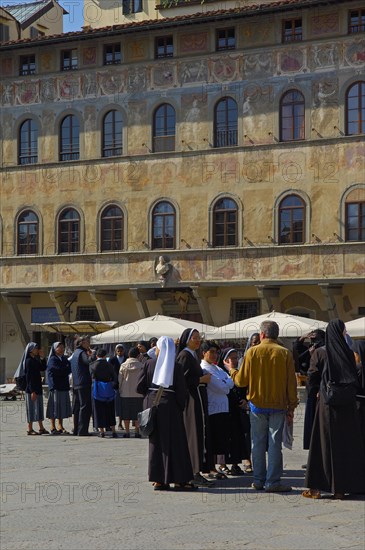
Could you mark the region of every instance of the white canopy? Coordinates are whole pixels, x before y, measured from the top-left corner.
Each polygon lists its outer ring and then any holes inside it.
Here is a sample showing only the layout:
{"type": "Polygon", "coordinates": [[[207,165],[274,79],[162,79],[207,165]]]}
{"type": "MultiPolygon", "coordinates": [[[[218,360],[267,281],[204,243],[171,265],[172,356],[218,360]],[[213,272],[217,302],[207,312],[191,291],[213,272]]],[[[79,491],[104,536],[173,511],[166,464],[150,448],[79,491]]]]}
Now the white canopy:
{"type": "Polygon", "coordinates": [[[47,332],[65,334],[94,334],[109,330],[115,326],[118,322],[116,321],[86,321],[64,322],[59,321],[58,322],[32,323],[30,325],[34,331],[47,332]]]}
{"type": "Polygon", "coordinates": [[[362,317],[349,322],[345,322],[346,329],[348,333],[351,337],[365,337],[365,317],[362,317]]]}
{"type": "Polygon", "coordinates": [[[214,338],[219,339],[240,339],[249,337],[254,332],[259,332],[259,328],[261,323],[266,320],[274,321],[278,324],[280,329],[279,336],[284,337],[299,337],[307,334],[315,329],[326,329],[327,323],[322,321],[273,311],[272,312],[243,320],[220,327],[219,334],[214,338]]]}
{"type": "Polygon", "coordinates": [[[194,322],[187,320],[157,314],[153,316],[138,320],[116,328],[95,336],[91,338],[91,344],[98,344],[130,342],[135,342],[141,340],[148,340],[152,337],[168,336],[175,339],[180,337],[183,331],[188,327],[196,329],[208,339],[214,339],[219,331],[217,327],[194,322]]]}

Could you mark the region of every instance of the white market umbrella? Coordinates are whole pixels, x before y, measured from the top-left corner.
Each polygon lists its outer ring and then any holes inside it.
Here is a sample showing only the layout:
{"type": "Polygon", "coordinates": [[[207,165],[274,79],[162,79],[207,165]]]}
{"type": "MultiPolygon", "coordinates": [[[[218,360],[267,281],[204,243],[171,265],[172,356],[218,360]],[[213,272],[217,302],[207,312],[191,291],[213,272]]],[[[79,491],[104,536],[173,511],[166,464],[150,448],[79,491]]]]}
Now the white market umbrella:
{"type": "Polygon", "coordinates": [[[353,320],[354,321],[345,322],[346,329],[348,333],[351,337],[365,337],[365,317],[364,317],[353,320]]]}
{"type": "Polygon", "coordinates": [[[322,321],[273,311],[272,312],[243,320],[220,327],[219,334],[214,338],[219,339],[237,339],[248,338],[254,332],[259,332],[260,325],[263,321],[268,320],[275,321],[279,326],[279,336],[292,338],[303,336],[315,329],[326,329],[327,323],[322,321]]]}
{"type": "Polygon", "coordinates": [[[153,316],[138,320],[116,328],[95,336],[91,338],[91,344],[98,344],[132,342],[143,340],[148,340],[153,337],[168,336],[175,339],[180,337],[183,331],[188,327],[196,329],[208,339],[214,339],[219,330],[217,327],[182,319],[157,314],[153,316]]]}

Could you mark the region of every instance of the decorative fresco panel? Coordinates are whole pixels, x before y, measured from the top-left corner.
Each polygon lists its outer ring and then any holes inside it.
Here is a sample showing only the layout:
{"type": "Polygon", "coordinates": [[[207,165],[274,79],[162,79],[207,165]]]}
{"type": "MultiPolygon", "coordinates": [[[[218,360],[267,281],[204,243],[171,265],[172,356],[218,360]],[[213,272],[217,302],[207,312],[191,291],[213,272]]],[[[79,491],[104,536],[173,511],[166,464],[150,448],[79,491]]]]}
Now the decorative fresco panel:
{"type": "Polygon", "coordinates": [[[312,36],[322,35],[331,33],[335,33],[339,31],[339,13],[327,13],[319,16],[315,16],[311,18],[311,22],[312,36]]]}
{"type": "Polygon", "coordinates": [[[180,40],[179,49],[180,53],[199,53],[207,50],[208,44],[208,32],[203,32],[201,33],[193,33],[187,34],[180,36],[180,40]]]}

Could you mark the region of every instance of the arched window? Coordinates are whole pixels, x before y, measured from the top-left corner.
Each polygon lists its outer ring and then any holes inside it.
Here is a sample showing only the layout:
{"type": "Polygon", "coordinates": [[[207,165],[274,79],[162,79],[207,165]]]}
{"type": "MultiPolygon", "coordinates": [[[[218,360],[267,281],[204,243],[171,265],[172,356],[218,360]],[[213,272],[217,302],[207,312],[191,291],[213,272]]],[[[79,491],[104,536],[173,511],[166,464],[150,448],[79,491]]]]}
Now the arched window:
{"type": "Polygon", "coordinates": [[[345,220],[346,232],[346,241],[365,241],[365,201],[359,201],[357,202],[346,202],[345,220]]]}
{"type": "Polygon", "coordinates": [[[121,250],[123,249],[123,212],[117,205],[110,205],[104,209],[101,215],[101,252],[121,250]]]}
{"type": "Polygon", "coordinates": [[[120,112],[116,110],[108,111],[103,120],[103,134],[102,157],[108,157],[122,155],[122,141],[123,125],[122,116],[120,112]]]}
{"type": "Polygon", "coordinates": [[[216,104],[214,114],[214,146],[219,147],[236,146],[238,142],[237,138],[238,116],[237,103],[231,98],[227,97],[222,99],[216,104]]]}
{"type": "Polygon", "coordinates": [[[213,212],[213,246],[217,247],[224,246],[237,246],[238,234],[237,228],[238,223],[238,208],[236,203],[234,200],[227,198],[222,198],[215,204],[213,212]]]}
{"type": "Polygon", "coordinates": [[[18,164],[32,164],[38,162],[38,126],[35,121],[31,119],[26,119],[20,127],[19,131],[18,164]]]}
{"type": "Polygon", "coordinates": [[[58,253],[78,253],[80,250],[80,217],[77,211],[72,208],[68,208],[61,212],[59,217],[58,230],[58,253]]]}
{"type": "Polygon", "coordinates": [[[175,135],[176,117],[174,108],[169,104],[161,104],[156,110],[154,114],[153,127],[153,152],[160,152],[175,151],[175,135]]]}
{"type": "Polygon", "coordinates": [[[297,244],[305,242],[305,203],[298,195],[291,195],[286,197],[280,202],[279,209],[279,244],[297,244]]]}
{"type": "Polygon", "coordinates": [[[17,255],[32,254],[38,254],[39,230],[39,223],[37,215],[31,210],[27,210],[20,215],[18,219],[17,228],[17,255]]]}
{"type": "Polygon", "coordinates": [[[280,104],[280,141],[286,141],[303,140],[305,137],[305,102],[304,97],[298,90],[290,90],[282,96],[280,104]]]}
{"type": "Polygon", "coordinates": [[[159,202],[154,208],[152,214],[152,248],[171,249],[175,248],[176,234],[175,236],[176,226],[176,213],[174,208],[169,202],[159,202]]]}
{"type": "Polygon", "coordinates": [[[365,81],[359,81],[348,88],[346,95],[346,134],[349,135],[365,134],[365,81]]]}
{"type": "Polygon", "coordinates": [[[60,161],[79,160],[79,122],[77,117],[73,115],[67,115],[62,121],[60,127],[60,161]]]}

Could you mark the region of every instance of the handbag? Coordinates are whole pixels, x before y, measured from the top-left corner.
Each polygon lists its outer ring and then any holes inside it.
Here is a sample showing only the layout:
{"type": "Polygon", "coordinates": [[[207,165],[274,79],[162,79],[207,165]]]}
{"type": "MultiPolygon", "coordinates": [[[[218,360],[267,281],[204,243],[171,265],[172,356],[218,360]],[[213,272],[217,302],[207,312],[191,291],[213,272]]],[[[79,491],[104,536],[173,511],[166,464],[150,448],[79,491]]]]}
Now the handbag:
{"type": "Polygon", "coordinates": [[[321,392],[323,396],[325,403],[333,407],[337,407],[346,406],[351,404],[355,402],[357,390],[353,383],[339,383],[331,380],[331,375],[328,362],[327,362],[321,385],[321,392]]]}
{"type": "Polygon", "coordinates": [[[105,402],[110,402],[114,400],[115,396],[115,391],[113,387],[113,382],[105,382],[94,380],[92,393],[95,400],[105,402]]]}
{"type": "Polygon", "coordinates": [[[323,392],[324,398],[325,403],[331,406],[336,407],[345,406],[355,402],[356,396],[356,389],[352,383],[337,383],[331,380],[329,380],[325,385],[325,391],[323,392]]]}
{"type": "Polygon", "coordinates": [[[156,422],[157,408],[159,404],[164,389],[161,385],[157,391],[156,396],[153,403],[151,407],[139,412],[137,416],[139,425],[139,430],[142,436],[149,437],[153,432],[156,426],[156,422]]]}

